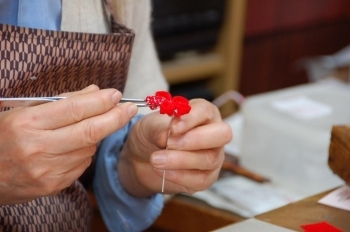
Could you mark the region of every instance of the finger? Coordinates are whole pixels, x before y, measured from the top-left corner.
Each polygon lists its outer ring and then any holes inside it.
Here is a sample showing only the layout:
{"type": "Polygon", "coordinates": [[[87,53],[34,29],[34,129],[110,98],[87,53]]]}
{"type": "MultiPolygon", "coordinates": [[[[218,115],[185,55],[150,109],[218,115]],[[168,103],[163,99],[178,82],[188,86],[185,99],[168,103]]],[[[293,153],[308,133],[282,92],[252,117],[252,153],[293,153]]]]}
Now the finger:
{"type": "Polygon", "coordinates": [[[135,150],[134,154],[139,154],[138,159],[148,162],[149,158],[143,155],[145,154],[149,154],[153,151],[166,148],[166,142],[168,138],[169,132],[169,126],[170,118],[160,114],[157,112],[149,114],[144,117],[140,120],[133,126],[132,134],[128,140],[131,145],[135,150]]]}
{"type": "Polygon", "coordinates": [[[221,147],[228,143],[232,138],[232,129],[227,123],[223,122],[219,122],[217,123],[213,123],[206,125],[197,127],[191,130],[184,134],[178,135],[172,135],[171,133],[168,139],[167,144],[168,149],[183,150],[197,150],[208,149],[217,147],[221,147]]]}
{"type": "Polygon", "coordinates": [[[46,131],[45,136],[45,150],[49,151],[49,153],[56,154],[60,154],[90,146],[94,145],[101,141],[104,138],[121,128],[130,121],[133,116],[137,113],[137,108],[134,104],[130,103],[123,103],[104,114],[89,118],[85,120],[78,123],[74,124],[52,131],[46,131]]]}
{"type": "Polygon", "coordinates": [[[81,95],[73,96],[65,99],[36,106],[31,109],[28,108],[26,117],[23,120],[38,129],[55,129],[78,122],[84,119],[105,113],[113,107],[120,101],[121,95],[119,91],[112,89],[106,89],[104,90],[96,91],[81,95]]]}
{"type": "Polygon", "coordinates": [[[224,160],[224,156],[221,148],[216,148],[218,149],[202,150],[193,152],[187,151],[165,150],[155,152],[151,156],[151,163],[154,168],[161,169],[190,169],[209,170],[213,170],[221,167],[224,160]]]}
{"type": "MultiPolygon", "coordinates": [[[[166,170],[165,181],[166,179],[165,188],[166,192],[170,190],[169,192],[178,191],[179,188],[181,192],[185,192],[191,194],[195,192],[204,190],[209,188],[217,179],[219,174],[219,170],[212,171],[190,170],[166,170]]],[[[163,170],[155,169],[154,168],[154,172],[160,177],[164,176],[163,175],[163,170]]]]}
{"type": "MultiPolygon", "coordinates": [[[[99,90],[98,86],[95,85],[91,85],[79,91],[69,92],[60,94],[57,96],[68,97],[80,95],[86,94],[92,92],[97,91],[99,90]]],[[[46,101],[30,101],[30,104],[28,100],[28,104],[27,102],[26,106],[33,106],[40,105],[44,103],[49,103],[46,101]]],[[[23,107],[22,102],[20,105],[21,109],[23,107]]],[[[1,105],[1,101],[0,103],[1,105]]]]}
{"type": "Polygon", "coordinates": [[[97,91],[99,90],[99,87],[93,84],[91,85],[90,85],[83,89],[79,91],[69,92],[60,94],[59,96],[71,97],[72,96],[81,95],[97,91]]]}
{"type": "Polygon", "coordinates": [[[180,117],[174,117],[171,123],[170,130],[171,128],[171,134],[181,134],[186,132],[192,128],[202,125],[208,124],[212,122],[217,122],[222,121],[220,113],[217,107],[211,103],[205,100],[201,99],[195,99],[190,101],[191,108],[192,108],[189,114],[184,115],[180,117]]]}

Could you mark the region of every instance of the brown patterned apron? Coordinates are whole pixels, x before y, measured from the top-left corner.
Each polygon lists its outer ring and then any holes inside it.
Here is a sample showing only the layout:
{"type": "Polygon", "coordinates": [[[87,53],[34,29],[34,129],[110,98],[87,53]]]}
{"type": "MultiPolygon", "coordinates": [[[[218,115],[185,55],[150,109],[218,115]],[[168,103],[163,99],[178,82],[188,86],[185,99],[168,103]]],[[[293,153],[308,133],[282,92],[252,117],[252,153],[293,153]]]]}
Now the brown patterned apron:
{"type": "MultiPolygon", "coordinates": [[[[54,96],[64,92],[77,91],[91,84],[95,84],[101,88],[115,88],[121,91],[124,89],[134,36],[133,32],[123,26],[113,22],[111,34],[99,34],[53,31],[20,27],[0,24],[0,97],[54,96]]],[[[4,206],[0,207],[0,231],[90,231],[92,214],[90,201],[84,188],[78,180],[72,186],[62,191],[58,195],[38,198],[28,203],[4,206]]],[[[2,107],[0,111],[9,110],[2,107]]]]}

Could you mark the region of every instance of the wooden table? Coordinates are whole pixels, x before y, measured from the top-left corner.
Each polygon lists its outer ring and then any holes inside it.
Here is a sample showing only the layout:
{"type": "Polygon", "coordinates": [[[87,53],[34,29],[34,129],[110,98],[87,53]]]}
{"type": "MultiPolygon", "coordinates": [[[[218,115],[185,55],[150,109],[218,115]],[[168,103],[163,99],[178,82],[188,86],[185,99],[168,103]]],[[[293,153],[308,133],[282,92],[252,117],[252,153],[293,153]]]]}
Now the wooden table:
{"type": "MultiPolygon", "coordinates": [[[[199,200],[183,195],[177,195],[166,203],[163,211],[161,215],[156,221],[151,228],[144,232],[183,232],[195,232],[212,231],[238,222],[242,222],[246,219],[231,212],[214,208],[207,204],[199,200]]],[[[320,204],[317,201],[333,190],[330,190],[287,205],[282,207],[257,216],[255,218],[265,222],[296,231],[303,231],[300,226],[302,225],[326,221],[336,227],[346,232],[350,231],[350,212],[320,204]]],[[[93,231],[107,231],[104,226],[101,218],[96,207],[94,218],[93,231]]]]}
{"type": "Polygon", "coordinates": [[[315,223],[323,221],[326,221],[336,227],[346,232],[350,231],[350,212],[343,210],[324,205],[318,203],[318,200],[334,190],[330,190],[316,195],[285,206],[260,215],[255,218],[272,224],[297,231],[304,231],[300,226],[302,225],[315,223]]]}
{"type": "MultiPolygon", "coordinates": [[[[173,231],[189,231],[193,232],[200,231],[212,231],[226,226],[230,224],[234,225],[238,222],[242,222],[246,219],[231,212],[214,208],[198,200],[180,195],[175,197],[167,203],[162,214],[148,232],[173,231]]],[[[324,205],[318,203],[318,200],[334,190],[330,190],[325,192],[309,197],[257,216],[255,218],[262,221],[296,231],[303,231],[300,225],[310,224],[325,221],[346,232],[350,232],[350,212],[324,205]]],[[[258,227],[256,231],[260,231],[258,227]]]]}
{"type": "Polygon", "coordinates": [[[215,208],[201,201],[186,195],[176,195],[170,200],[165,204],[163,211],[161,215],[147,232],[172,232],[170,231],[179,232],[197,232],[209,231],[247,219],[231,212],[215,208]]]}
{"type": "MultiPolygon", "coordinates": [[[[205,203],[204,202],[185,195],[175,195],[165,204],[161,215],[150,228],[143,232],[189,232],[187,231],[196,232],[200,232],[212,230],[241,221],[246,219],[231,212],[214,208],[205,203]]],[[[89,195],[93,205],[93,215],[92,232],[106,232],[108,231],[100,214],[95,197],[91,192],[89,195]]]]}

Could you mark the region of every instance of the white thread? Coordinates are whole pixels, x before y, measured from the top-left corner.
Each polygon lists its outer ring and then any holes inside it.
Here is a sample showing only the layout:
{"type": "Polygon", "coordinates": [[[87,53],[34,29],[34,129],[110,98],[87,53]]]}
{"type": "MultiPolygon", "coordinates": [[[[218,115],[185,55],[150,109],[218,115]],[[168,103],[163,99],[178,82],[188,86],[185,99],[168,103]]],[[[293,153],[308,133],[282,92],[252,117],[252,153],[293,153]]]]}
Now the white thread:
{"type": "Polygon", "coordinates": [[[162,185],[162,193],[164,193],[165,179],[165,170],[163,170],[163,174],[162,185]]]}
{"type": "MultiPolygon", "coordinates": [[[[164,193],[165,181],[165,170],[163,170],[162,185],[162,190],[161,188],[162,193],[164,193]]],[[[170,127],[168,133],[168,139],[170,135],[170,127]]],[[[165,148],[168,149],[168,147],[165,148]]]]}

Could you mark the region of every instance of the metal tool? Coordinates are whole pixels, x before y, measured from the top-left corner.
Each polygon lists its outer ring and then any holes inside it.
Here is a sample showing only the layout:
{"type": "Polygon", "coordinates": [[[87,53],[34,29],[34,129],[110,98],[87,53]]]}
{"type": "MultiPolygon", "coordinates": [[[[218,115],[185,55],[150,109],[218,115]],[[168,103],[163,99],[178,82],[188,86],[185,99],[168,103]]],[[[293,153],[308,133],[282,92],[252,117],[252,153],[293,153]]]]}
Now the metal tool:
{"type": "MultiPolygon", "coordinates": [[[[68,97],[62,97],[58,96],[56,97],[29,97],[9,98],[0,98],[0,107],[24,107],[37,105],[49,102],[53,102],[59,100],[67,98],[68,97]]],[[[141,107],[149,107],[148,103],[143,99],[123,98],[121,98],[120,103],[131,102],[135,104],[136,106],[141,107]]]]}

